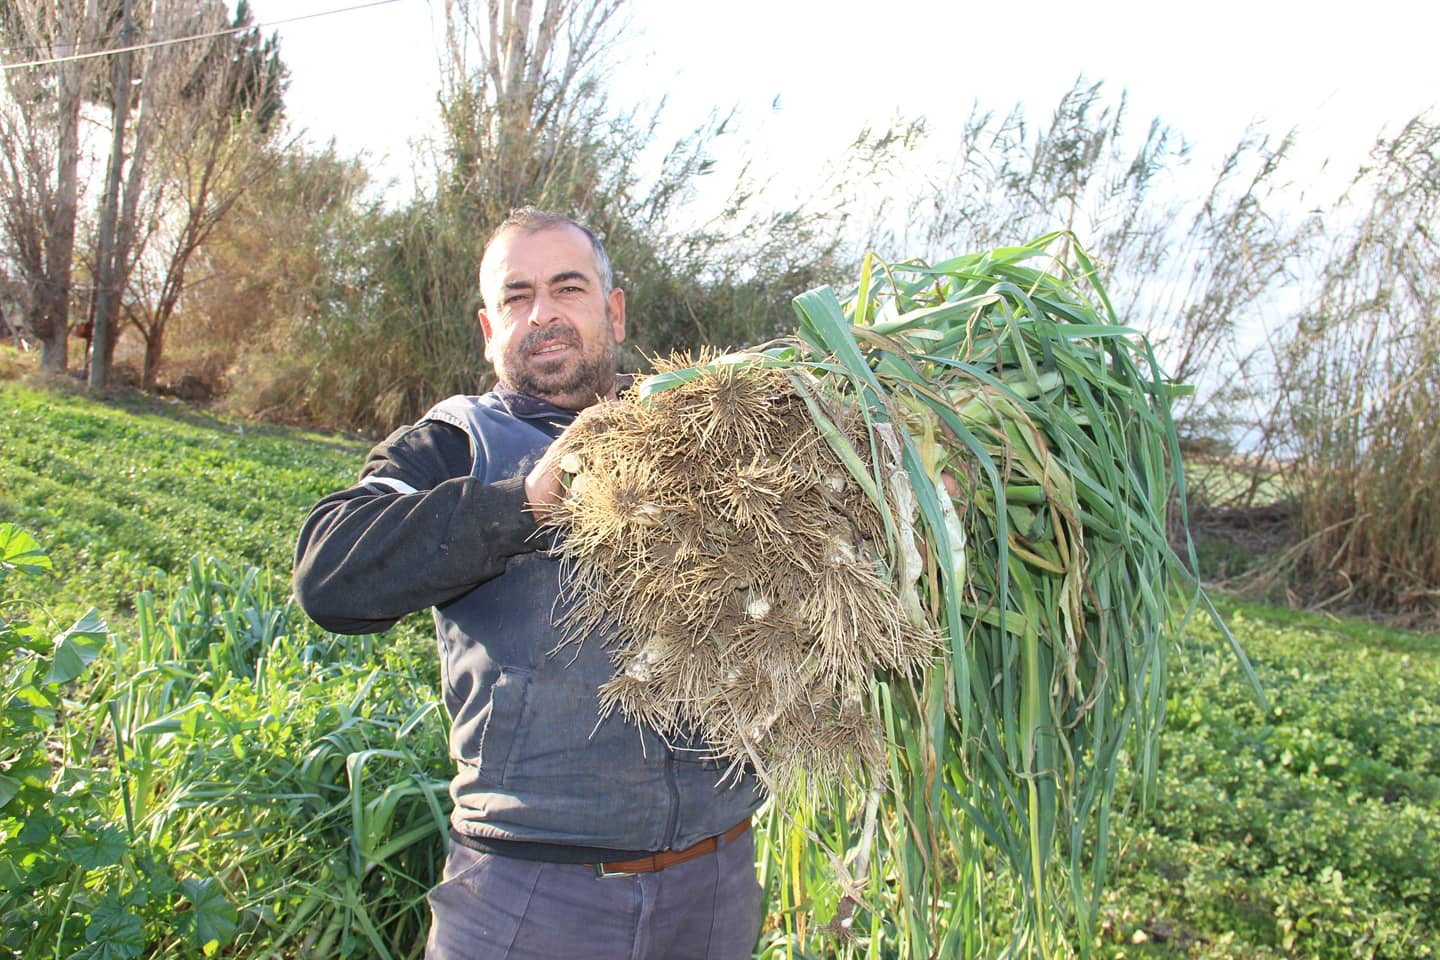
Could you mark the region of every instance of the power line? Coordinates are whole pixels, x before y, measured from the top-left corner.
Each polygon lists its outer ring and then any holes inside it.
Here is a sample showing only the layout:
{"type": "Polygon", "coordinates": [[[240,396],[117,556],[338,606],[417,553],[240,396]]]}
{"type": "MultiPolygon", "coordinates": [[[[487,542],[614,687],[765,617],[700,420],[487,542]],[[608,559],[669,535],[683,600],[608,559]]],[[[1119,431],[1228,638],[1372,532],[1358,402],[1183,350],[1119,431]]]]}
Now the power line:
{"type": "Polygon", "coordinates": [[[346,7],[246,26],[238,26],[212,32],[94,51],[86,53],[0,65],[0,70],[8,70],[58,64],[101,57],[128,51],[142,50],[204,40],[251,30],[263,30],[285,24],[339,14],[353,12],[364,9],[399,2],[399,0],[373,0],[369,2],[356,4],[346,7]]]}

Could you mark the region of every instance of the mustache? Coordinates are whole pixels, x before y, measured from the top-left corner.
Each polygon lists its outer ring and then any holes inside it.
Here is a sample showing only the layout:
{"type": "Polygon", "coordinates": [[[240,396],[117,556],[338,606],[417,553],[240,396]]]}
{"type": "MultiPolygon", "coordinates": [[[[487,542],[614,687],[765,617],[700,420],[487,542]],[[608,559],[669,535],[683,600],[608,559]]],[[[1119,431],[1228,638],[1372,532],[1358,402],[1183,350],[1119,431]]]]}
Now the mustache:
{"type": "Polygon", "coordinates": [[[560,321],[556,321],[545,327],[533,329],[524,336],[520,343],[520,350],[528,352],[548,343],[559,341],[572,346],[579,346],[579,338],[571,324],[560,321]]]}

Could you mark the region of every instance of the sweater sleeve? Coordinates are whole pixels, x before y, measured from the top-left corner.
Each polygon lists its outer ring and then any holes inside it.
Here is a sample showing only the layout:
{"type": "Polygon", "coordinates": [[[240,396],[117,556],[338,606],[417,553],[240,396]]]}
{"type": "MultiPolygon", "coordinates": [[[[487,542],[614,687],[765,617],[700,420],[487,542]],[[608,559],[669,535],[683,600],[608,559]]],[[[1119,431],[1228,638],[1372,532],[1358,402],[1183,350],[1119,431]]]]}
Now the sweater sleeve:
{"type": "Polygon", "coordinates": [[[503,572],[509,557],[539,549],[534,518],[525,508],[524,476],[485,485],[469,476],[470,454],[464,433],[445,424],[432,422],[413,428],[402,428],[371,451],[357,485],[322,498],[310,511],[299,534],[293,580],[296,597],[304,611],[323,628],[342,633],[381,632],[409,613],[448,602],[503,572]]]}

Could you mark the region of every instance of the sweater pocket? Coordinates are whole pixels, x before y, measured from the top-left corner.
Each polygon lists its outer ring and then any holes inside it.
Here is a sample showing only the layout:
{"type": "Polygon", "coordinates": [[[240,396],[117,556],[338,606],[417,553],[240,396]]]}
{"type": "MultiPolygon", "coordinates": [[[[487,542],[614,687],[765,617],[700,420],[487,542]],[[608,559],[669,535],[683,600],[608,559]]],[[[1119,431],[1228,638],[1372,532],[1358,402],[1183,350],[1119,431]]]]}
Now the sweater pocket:
{"type": "Polygon", "coordinates": [[[525,670],[502,668],[491,690],[490,702],[480,736],[477,770],[481,777],[497,786],[505,784],[515,744],[521,734],[521,727],[530,681],[530,672],[525,670]]]}

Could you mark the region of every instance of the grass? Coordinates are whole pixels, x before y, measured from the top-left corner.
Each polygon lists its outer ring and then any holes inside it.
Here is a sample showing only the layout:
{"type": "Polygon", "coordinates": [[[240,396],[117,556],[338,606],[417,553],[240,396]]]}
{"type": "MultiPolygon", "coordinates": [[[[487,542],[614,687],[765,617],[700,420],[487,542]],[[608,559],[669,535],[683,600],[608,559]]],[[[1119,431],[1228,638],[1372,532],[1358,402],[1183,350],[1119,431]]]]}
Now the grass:
{"type": "MultiPolygon", "coordinates": [[[[287,583],[293,534],[313,498],[351,480],[367,446],[362,441],[246,425],[143,399],[109,404],[13,382],[0,386],[0,519],[28,527],[55,558],[55,578],[6,580],[6,620],[27,609],[42,646],[92,602],[112,624],[103,649],[42,733],[52,802],[22,821],[0,807],[0,893],[5,947],[15,956],[98,955],[164,957],[195,956],[213,939],[234,955],[297,955],[307,937],[312,955],[414,956],[424,919],[423,893],[439,857],[445,761],[430,629],[420,616],[381,639],[333,637],[309,625],[289,604],[287,583]]],[[[1197,622],[1174,652],[1157,780],[1150,806],[1118,806],[1095,955],[1110,958],[1425,958],[1440,949],[1440,638],[1332,617],[1233,603],[1223,611],[1251,658],[1273,708],[1266,713],[1249,696],[1223,638],[1197,622]]],[[[848,950],[820,927],[835,903],[828,864],[776,823],[760,828],[770,920],[757,952],[768,958],[831,957],[848,950]]],[[[997,956],[1006,923],[970,931],[997,956]]],[[[891,918],[863,916],[867,936],[884,936],[891,918]]],[[[836,828],[834,817],[809,824],[818,832],[836,828]]],[[[17,676],[12,659],[0,671],[6,684],[17,676]]]]}

